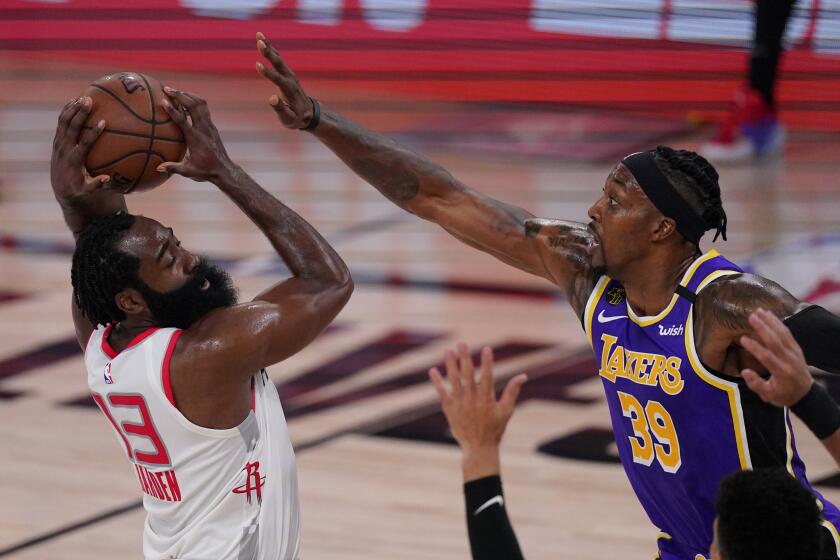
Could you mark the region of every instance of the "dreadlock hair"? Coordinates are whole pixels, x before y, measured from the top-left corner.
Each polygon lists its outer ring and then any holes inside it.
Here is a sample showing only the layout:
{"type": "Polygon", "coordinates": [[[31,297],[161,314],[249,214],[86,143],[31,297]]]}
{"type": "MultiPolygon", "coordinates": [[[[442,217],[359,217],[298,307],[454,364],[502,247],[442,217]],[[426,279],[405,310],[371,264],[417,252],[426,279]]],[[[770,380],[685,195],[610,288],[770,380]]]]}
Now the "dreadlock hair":
{"type": "Polygon", "coordinates": [[[135,222],[136,217],[123,211],[95,219],[82,231],[77,240],[72,262],[71,277],[74,302],[89,321],[95,325],[104,325],[124,319],[126,315],[116,306],[115,297],[120,290],[130,286],[136,286],[138,282],[139,259],[120,251],[117,246],[123,235],[135,222]]]}
{"type": "Polygon", "coordinates": [[[716,170],[705,158],[694,152],[686,150],[675,150],[669,147],[659,145],[654,151],[654,162],[681,196],[689,205],[704,221],[708,230],[716,230],[714,241],[720,234],[725,242],[727,238],[726,233],[727,217],[722,205],[720,187],[718,182],[719,176],[716,170]]]}

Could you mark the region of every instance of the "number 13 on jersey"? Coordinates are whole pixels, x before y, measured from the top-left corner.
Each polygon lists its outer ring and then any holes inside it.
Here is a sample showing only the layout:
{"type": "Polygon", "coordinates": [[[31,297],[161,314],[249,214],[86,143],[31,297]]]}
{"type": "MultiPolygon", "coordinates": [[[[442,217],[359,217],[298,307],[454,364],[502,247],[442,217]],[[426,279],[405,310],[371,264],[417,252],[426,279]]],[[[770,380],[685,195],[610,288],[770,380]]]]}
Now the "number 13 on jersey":
{"type": "Polygon", "coordinates": [[[617,391],[623,416],[630,419],[634,435],[629,437],[634,462],[650,467],[655,458],[665,472],[676,473],[681,465],[680,447],[677,435],[671,416],[660,402],[651,400],[644,406],[632,395],[617,391]]]}

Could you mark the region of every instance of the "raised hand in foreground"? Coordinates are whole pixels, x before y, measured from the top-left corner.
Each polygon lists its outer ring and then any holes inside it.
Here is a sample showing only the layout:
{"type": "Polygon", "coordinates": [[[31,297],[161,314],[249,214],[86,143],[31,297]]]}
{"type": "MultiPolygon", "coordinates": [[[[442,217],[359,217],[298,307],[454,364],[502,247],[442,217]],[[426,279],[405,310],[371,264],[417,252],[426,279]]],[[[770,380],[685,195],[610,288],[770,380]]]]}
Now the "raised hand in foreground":
{"type": "Polygon", "coordinates": [[[741,374],[748,386],[766,402],[781,407],[790,407],[800,401],[809,391],[814,382],[807,365],[801,348],[783,322],[773,314],[763,309],[758,309],[749,316],[749,321],[759,340],[744,335],[740,341],[743,347],[757,358],[769,371],[770,377],[765,379],[752,369],[744,369],[741,374]]]}
{"type": "Polygon", "coordinates": [[[499,473],[499,443],[513,411],[516,399],[527,378],[526,374],[519,374],[509,381],[500,398],[496,400],[493,376],[493,354],[490,347],[484,347],[481,352],[480,379],[476,382],[475,369],[467,344],[459,343],[456,352],[449,350],[445,351],[444,360],[448,381],[448,389],[439,368],[431,368],[429,375],[439,395],[444,413],[453,435],[463,451],[464,482],[499,473]]]}

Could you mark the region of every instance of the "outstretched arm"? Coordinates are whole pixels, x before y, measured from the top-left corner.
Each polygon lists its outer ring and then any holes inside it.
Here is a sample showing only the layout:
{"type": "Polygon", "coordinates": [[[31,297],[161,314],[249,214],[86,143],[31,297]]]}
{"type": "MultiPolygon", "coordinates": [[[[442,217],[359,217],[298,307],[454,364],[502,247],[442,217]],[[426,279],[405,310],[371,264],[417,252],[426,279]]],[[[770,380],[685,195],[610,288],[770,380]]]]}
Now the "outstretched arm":
{"type": "MultiPolygon", "coordinates": [[[[84,124],[92,107],[92,99],[87,97],[73,99],[63,108],[59,118],[54,140],[51,161],[51,183],[55,197],[61,208],[66,223],[76,239],[89,223],[98,217],[126,210],[125,197],[119,192],[108,188],[109,177],[102,175],[92,178],[88,173],[84,164],[88,151],[105,127],[105,121],[100,121],[95,127],[85,129],[84,124]]],[[[77,339],[80,345],[84,347],[94,327],[84,316],[73,301],[71,307],[77,339]]]]}
{"type": "MultiPolygon", "coordinates": [[[[543,277],[564,289],[578,315],[582,313],[587,298],[597,280],[597,273],[592,264],[592,256],[596,251],[596,239],[585,224],[555,220],[540,220],[521,208],[493,199],[465,186],[444,168],[381,134],[370,131],[323,107],[319,123],[312,133],[355,172],[395,204],[407,211],[439,225],[459,240],[524,271],[543,277]]],[[[258,63],[257,70],[279,88],[269,101],[286,128],[301,129],[308,125],[313,116],[313,104],[304,92],[293,72],[262,34],[258,34],[258,50],[270,63],[270,68],[258,63]]]]}

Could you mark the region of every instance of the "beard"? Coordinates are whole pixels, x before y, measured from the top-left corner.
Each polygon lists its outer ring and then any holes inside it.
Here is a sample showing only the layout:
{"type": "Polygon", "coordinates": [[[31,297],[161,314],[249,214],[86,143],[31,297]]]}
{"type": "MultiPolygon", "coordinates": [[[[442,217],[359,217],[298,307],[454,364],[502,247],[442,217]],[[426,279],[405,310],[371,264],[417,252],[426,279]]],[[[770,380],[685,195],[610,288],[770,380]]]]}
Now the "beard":
{"type": "Polygon", "coordinates": [[[215,309],[234,305],[237,301],[237,293],[230,276],[224,269],[210,264],[202,258],[187,283],[178,289],[167,292],[157,292],[141,281],[137,288],[143,297],[158,326],[186,329],[202,316],[215,309]],[[204,289],[205,282],[210,284],[204,289]]]}

